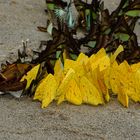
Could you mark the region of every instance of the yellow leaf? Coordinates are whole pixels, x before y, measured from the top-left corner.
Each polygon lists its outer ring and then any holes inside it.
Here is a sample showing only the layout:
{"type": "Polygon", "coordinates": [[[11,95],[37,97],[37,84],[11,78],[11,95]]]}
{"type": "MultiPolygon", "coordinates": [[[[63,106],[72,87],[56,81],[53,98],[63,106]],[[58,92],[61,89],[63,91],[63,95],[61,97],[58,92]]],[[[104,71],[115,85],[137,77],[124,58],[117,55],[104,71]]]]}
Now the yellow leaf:
{"type": "Polygon", "coordinates": [[[26,88],[27,90],[30,86],[32,81],[36,79],[40,66],[40,64],[38,64],[38,65],[33,67],[28,73],[21,78],[20,82],[24,81],[26,78],[27,82],[25,90],[26,88]]]}
{"type": "Polygon", "coordinates": [[[65,97],[67,101],[73,104],[78,105],[82,104],[82,97],[81,92],[75,80],[76,79],[71,79],[68,84],[67,87],[68,88],[64,91],[66,92],[65,97]]]}
{"type": "Polygon", "coordinates": [[[58,85],[53,75],[51,74],[50,74],[43,79],[41,81],[37,87],[34,97],[34,100],[37,99],[40,101],[42,101],[42,108],[45,108],[46,107],[55,99],[56,95],[56,91],[58,87],[58,85]]]}
{"type": "Polygon", "coordinates": [[[82,78],[81,76],[80,83],[80,91],[81,89],[83,103],[94,105],[102,104],[104,103],[103,99],[101,95],[97,89],[87,78],[83,76],[82,78]]]}

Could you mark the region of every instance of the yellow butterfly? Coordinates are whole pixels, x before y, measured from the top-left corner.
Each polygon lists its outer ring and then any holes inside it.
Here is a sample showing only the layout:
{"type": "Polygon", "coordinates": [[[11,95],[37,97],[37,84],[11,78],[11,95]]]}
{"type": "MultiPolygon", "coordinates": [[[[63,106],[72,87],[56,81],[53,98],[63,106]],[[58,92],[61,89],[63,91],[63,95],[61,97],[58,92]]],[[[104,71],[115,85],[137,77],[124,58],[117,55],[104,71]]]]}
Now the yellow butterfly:
{"type": "Polygon", "coordinates": [[[36,89],[35,95],[34,96],[34,100],[39,99],[37,100],[42,101],[42,108],[45,108],[46,107],[55,99],[56,95],[56,91],[58,87],[58,85],[53,75],[52,74],[48,74],[44,79],[42,79],[36,89]]]}
{"type": "Polygon", "coordinates": [[[73,104],[78,105],[82,104],[82,95],[77,83],[75,79],[71,79],[69,82],[65,91],[65,97],[66,101],[67,101],[73,104]]]}
{"type": "Polygon", "coordinates": [[[73,79],[75,72],[72,68],[70,69],[69,70],[63,79],[57,90],[57,100],[58,100],[57,104],[59,104],[64,101],[65,101],[65,93],[67,92],[66,89],[70,80],[73,79]]]}
{"type": "Polygon", "coordinates": [[[96,105],[103,104],[104,102],[102,96],[99,92],[97,88],[84,76],[82,78],[81,76],[80,83],[80,91],[81,89],[83,103],[94,105],[96,105]]]}
{"type": "Polygon", "coordinates": [[[30,86],[33,80],[35,80],[37,76],[40,66],[40,64],[38,64],[38,65],[33,67],[28,73],[27,71],[27,74],[22,77],[20,81],[21,82],[25,80],[26,78],[27,82],[25,90],[26,88],[27,90],[30,86]]]}

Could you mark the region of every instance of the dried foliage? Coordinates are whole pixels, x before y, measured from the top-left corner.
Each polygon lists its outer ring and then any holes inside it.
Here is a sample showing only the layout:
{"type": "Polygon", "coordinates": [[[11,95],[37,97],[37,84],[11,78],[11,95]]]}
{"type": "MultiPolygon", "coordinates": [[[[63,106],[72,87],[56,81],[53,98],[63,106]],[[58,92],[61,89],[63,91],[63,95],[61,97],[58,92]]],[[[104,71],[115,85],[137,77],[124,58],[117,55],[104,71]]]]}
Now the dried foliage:
{"type": "MultiPolygon", "coordinates": [[[[46,50],[40,55],[45,57],[39,60],[44,62],[44,58],[49,57],[48,52],[53,48],[56,53],[58,48],[62,48],[59,51],[63,52],[65,48],[70,58],[74,59],[80,53],[82,46],[87,47],[87,48],[85,53],[89,56],[97,52],[102,48],[105,48],[108,53],[114,52],[121,43],[124,47],[124,52],[118,56],[118,60],[121,62],[126,59],[130,63],[135,63],[139,61],[140,53],[140,47],[138,46],[137,37],[134,31],[135,25],[140,15],[140,4],[139,0],[122,0],[116,10],[115,10],[110,14],[108,9],[104,9],[104,3],[98,0],[93,0],[90,4],[83,2],[80,0],[73,0],[74,4],[79,14],[77,21],[72,17],[72,12],[71,8],[73,3],[68,3],[62,6],[56,4],[55,1],[46,0],[48,7],[47,11],[48,17],[51,12],[51,16],[56,18],[56,20],[58,27],[53,27],[54,23],[50,20],[49,26],[46,27],[46,30],[50,32],[51,28],[52,29],[51,33],[54,40],[43,42],[46,46],[46,50]],[[74,37],[78,32],[80,30],[84,32],[85,37],[78,39],[74,37]],[[77,55],[74,58],[73,55],[77,55]]],[[[41,27],[38,28],[41,29],[41,27]]]]}

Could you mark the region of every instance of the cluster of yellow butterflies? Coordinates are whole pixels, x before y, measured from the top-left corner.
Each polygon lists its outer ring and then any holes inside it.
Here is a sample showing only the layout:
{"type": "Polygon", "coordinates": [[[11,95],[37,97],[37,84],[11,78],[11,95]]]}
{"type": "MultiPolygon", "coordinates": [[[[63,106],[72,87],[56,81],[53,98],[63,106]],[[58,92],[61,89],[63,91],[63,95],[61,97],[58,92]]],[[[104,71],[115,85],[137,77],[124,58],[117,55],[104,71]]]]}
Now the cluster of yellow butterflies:
{"type": "MultiPolygon", "coordinates": [[[[64,59],[64,67],[60,59],[56,61],[54,69],[54,75],[50,74],[45,75],[43,79],[39,83],[37,86],[34,97],[34,100],[38,100],[42,102],[42,108],[46,107],[54,100],[59,104],[63,102],[63,101],[67,101],[71,103],[76,105],[80,105],[83,103],[93,105],[97,105],[104,104],[110,100],[110,94],[115,94],[117,97],[120,103],[126,107],[128,107],[129,102],[129,98],[136,102],[140,102],[140,63],[130,65],[125,61],[119,64],[117,63],[116,58],[119,53],[123,51],[123,47],[121,44],[113,55],[109,56],[107,54],[103,47],[98,53],[93,55],[89,57],[82,53],[78,57],[76,61],[68,59],[64,59]]],[[[22,78],[22,80],[27,79],[28,83],[27,88],[33,79],[31,75],[36,75],[39,68],[39,64],[27,73],[27,75],[22,78]]]]}

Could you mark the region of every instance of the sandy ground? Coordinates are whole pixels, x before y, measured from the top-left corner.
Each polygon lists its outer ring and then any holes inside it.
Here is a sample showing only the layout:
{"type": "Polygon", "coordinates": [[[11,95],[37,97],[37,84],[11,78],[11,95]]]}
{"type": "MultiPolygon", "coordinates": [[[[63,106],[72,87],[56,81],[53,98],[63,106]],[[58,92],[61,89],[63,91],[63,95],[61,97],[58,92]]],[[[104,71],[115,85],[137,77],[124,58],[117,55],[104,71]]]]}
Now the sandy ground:
{"type": "MultiPolygon", "coordinates": [[[[77,140],[115,140],[139,140],[140,136],[140,104],[130,103],[130,107],[127,109],[123,107],[112,96],[111,102],[104,106],[100,106],[96,107],[86,105],[78,106],[71,105],[67,103],[63,103],[62,105],[58,106],[53,102],[49,107],[45,109],[41,109],[39,102],[34,101],[30,98],[15,99],[9,95],[1,95],[0,98],[0,140],[31,140],[29,139],[36,140],[42,139],[43,140],[49,139],[54,140],[54,139],[77,140]]],[[[17,49],[21,47],[21,40],[26,40],[28,37],[30,40],[29,47],[38,47],[40,40],[45,40],[49,38],[48,34],[38,32],[36,27],[39,25],[45,25],[46,21],[46,17],[43,11],[45,7],[45,2],[41,0],[0,0],[0,62],[4,62],[6,58],[14,54],[16,55],[17,49]]],[[[115,7],[117,2],[105,0],[107,6],[115,7]]],[[[139,31],[139,27],[137,27],[137,35],[139,31]]]]}

